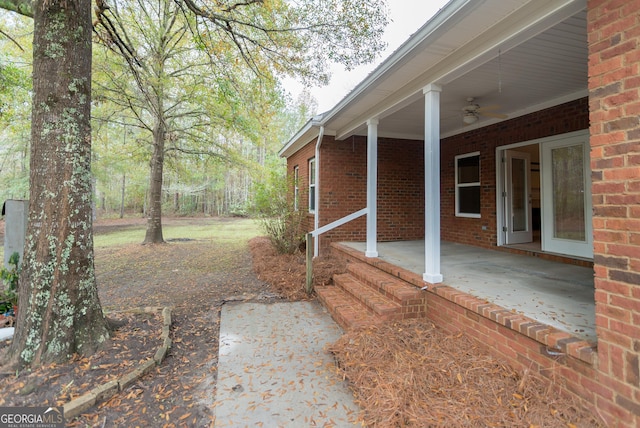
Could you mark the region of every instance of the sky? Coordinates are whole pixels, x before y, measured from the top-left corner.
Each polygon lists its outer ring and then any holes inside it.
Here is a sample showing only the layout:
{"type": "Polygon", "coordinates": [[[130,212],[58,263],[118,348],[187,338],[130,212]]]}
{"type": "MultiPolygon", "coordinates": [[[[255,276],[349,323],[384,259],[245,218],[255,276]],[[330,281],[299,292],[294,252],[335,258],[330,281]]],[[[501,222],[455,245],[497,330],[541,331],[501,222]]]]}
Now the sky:
{"type": "MultiPolygon", "coordinates": [[[[383,37],[388,45],[387,49],[376,59],[374,63],[359,67],[349,72],[338,66],[333,66],[331,82],[328,86],[308,88],[318,102],[318,112],[324,112],[331,109],[371,72],[425,23],[441,8],[446,4],[449,0],[388,0],[390,19],[383,37]]],[[[302,86],[296,82],[288,81],[284,83],[285,89],[289,91],[295,99],[302,90],[302,86]]]]}

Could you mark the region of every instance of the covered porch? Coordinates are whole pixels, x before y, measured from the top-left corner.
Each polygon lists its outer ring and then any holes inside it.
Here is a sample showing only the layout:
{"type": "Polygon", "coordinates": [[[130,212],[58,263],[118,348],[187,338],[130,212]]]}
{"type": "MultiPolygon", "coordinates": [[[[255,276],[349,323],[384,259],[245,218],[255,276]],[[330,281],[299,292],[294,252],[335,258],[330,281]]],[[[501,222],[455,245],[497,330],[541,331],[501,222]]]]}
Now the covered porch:
{"type": "MultiPolygon", "coordinates": [[[[442,284],[428,284],[431,289],[447,286],[503,308],[509,312],[523,315],[540,323],[552,327],[595,345],[596,341],[595,317],[594,281],[592,268],[564,263],[502,251],[498,251],[443,241],[441,245],[441,271],[444,279],[442,284]]],[[[397,276],[417,286],[427,286],[422,280],[424,269],[424,241],[377,242],[379,257],[370,260],[375,264],[379,261],[385,262],[398,271],[397,276]]],[[[366,250],[366,242],[343,242],[338,245],[350,248],[363,255],[366,250]]]]}

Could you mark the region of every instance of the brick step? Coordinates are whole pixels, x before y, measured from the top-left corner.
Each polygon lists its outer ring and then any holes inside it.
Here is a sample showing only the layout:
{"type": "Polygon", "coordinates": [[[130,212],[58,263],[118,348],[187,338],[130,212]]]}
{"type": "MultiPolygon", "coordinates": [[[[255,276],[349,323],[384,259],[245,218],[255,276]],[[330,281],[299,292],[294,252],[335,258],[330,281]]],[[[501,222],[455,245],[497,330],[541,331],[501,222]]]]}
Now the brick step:
{"type": "Polygon", "coordinates": [[[327,309],[333,318],[343,329],[348,330],[355,328],[376,325],[382,323],[382,319],[377,317],[368,311],[365,306],[348,294],[347,292],[336,286],[318,286],[314,288],[318,298],[327,309]]]}
{"type": "Polygon", "coordinates": [[[334,275],[333,279],[336,286],[347,292],[351,297],[359,302],[384,321],[398,320],[402,320],[402,305],[389,299],[372,287],[365,285],[347,272],[346,274],[334,275]]]}
{"type": "Polygon", "coordinates": [[[424,303],[424,292],[415,286],[365,263],[349,263],[347,267],[349,273],[361,282],[376,290],[381,294],[390,299],[401,304],[403,306],[412,306],[424,303]]]}

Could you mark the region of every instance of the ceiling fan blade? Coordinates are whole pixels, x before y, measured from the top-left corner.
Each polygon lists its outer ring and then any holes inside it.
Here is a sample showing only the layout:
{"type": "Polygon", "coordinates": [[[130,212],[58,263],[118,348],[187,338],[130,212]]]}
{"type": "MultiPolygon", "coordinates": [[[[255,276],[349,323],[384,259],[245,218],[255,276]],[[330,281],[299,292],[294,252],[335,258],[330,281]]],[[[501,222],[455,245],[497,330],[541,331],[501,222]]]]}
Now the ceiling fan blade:
{"type": "Polygon", "coordinates": [[[497,110],[501,108],[501,106],[499,105],[491,105],[487,106],[482,106],[478,108],[478,111],[481,112],[492,110],[497,110]]]}
{"type": "Polygon", "coordinates": [[[480,114],[485,117],[490,117],[495,118],[504,119],[508,118],[508,115],[504,114],[488,112],[481,111],[480,114]]]}

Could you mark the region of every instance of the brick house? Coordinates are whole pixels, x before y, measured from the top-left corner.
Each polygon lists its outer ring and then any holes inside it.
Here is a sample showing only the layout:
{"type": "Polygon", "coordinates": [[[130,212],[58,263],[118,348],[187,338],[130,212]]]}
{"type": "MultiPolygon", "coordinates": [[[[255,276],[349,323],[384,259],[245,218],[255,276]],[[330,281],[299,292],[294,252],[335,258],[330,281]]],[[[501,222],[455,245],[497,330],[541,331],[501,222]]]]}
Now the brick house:
{"type": "Polygon", "coordinates": [[[452,0],[338,104],[333,109],[310,120],[280,151],[296,181],[295,192],[299,209],[309,210],[307,229],[317,231],[314,252],[340,251],[349,259],[374,264],[419,289],[423,287],[424,314],[444,329],[468,331],[519,368],[533,369],[552,379],[564,391],[578,396],[610,426],[640,427],[640,118],[640,0],[486,0],[452,0]],[[457,288],[442,271],[444,242],[468,246],[508,256],[512,254],[589,269],[594,278],[591,290],[595,337],[589,338],[542,322],[535,312],[519,313],[457,288]],[[419,241],[423,249],[421,272],[410,272],[384,260],[383,242],[406,243],[419,241]],[[359,250],[341,248],[341,242],[362,242],[359,250]]]}

